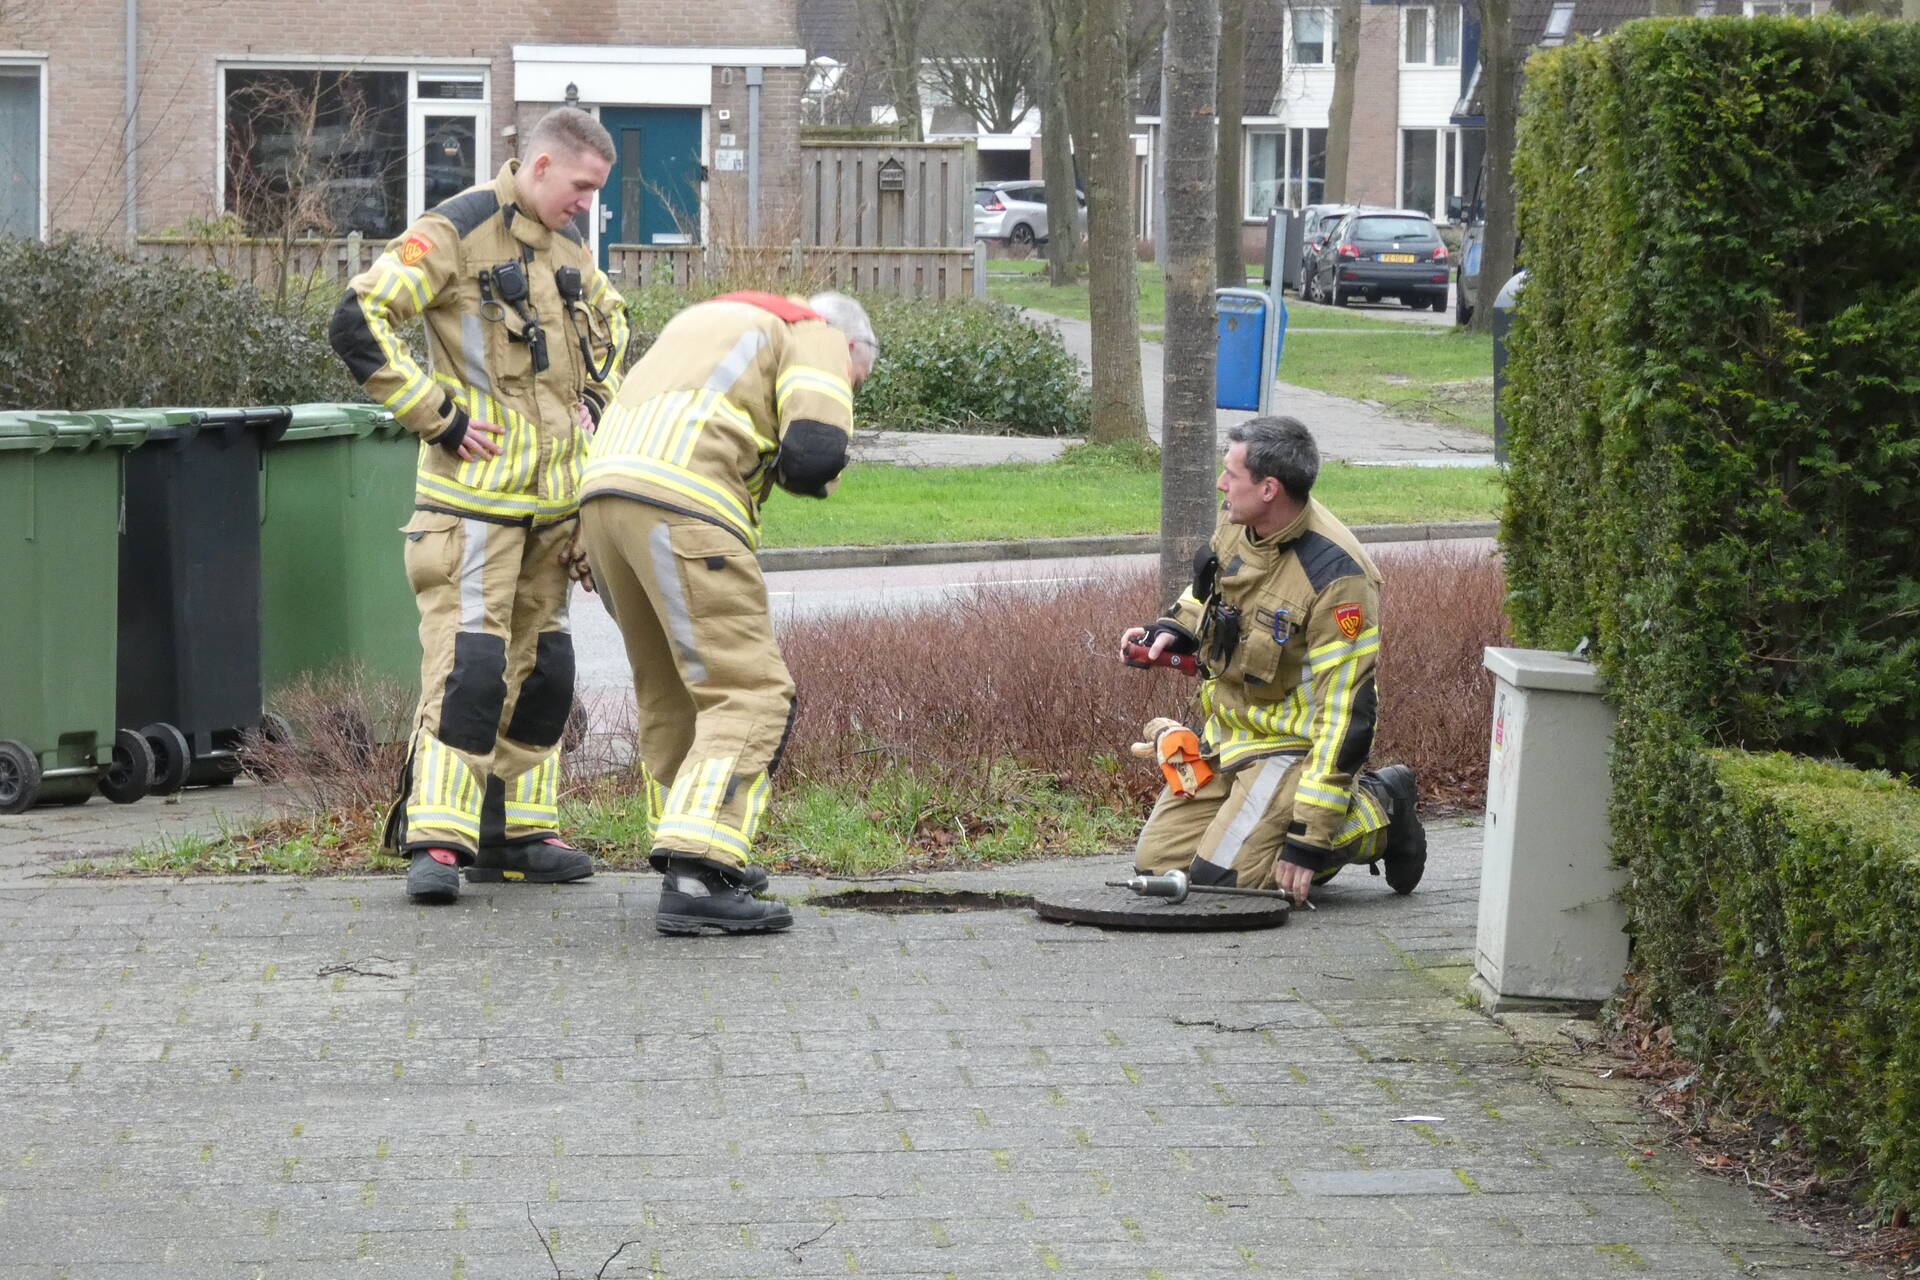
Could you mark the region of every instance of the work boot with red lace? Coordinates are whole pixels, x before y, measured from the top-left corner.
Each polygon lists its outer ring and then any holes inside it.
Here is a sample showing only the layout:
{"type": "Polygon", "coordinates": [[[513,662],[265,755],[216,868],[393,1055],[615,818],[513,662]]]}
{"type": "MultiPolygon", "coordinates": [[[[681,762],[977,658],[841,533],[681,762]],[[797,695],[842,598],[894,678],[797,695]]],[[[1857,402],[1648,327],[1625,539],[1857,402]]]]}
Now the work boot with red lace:
{"type": "Polygon", "coordinates": [[[451,902],[457,898],[460,890],[459,853],[449,848],[430,847],[412,849],[406,884],[409,897],[422,902],[451,902]]]}
{"type": "Polygon", "coordinates": [[[509,841],[501,845],[482,845],[475,863],[466,868],[466,878],[472,883],[558,883],[578,880],[593,876],[594,868],[589,855],[554,835],[537,835],[509,841]]]}

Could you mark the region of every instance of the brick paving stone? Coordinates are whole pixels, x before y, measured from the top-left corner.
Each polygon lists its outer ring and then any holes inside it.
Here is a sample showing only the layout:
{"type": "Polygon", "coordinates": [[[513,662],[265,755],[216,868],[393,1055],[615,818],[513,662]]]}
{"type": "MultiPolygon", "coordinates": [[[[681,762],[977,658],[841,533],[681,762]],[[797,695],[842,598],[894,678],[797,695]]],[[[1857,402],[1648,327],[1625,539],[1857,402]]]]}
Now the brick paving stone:
{"type": "MultiPolygon", "coordinates": [[[[1614,1092],[1532,1066],[1509,1032],[1465,1006],[1479,833],[1439,828],[1425,888],[1400,900],[1363,876],[1345,877],[1284,928],[1248,934],[1136,935],[1044,924],[1025,910],[890,917],[817,905],[836,884],[776,881],[800,905],[794,931],[767,938],[675,940],[651,932],[652,877],[602,874],[581,885],[472,891],[444,910],[408,904],[397,880],[0,881],[0,934],[11,974],[0,1011],[0,1279],[352,1280],[364,1276],[534,1279],[555,1274],[529,1213],[567,1278],[591,1276],[628,1240],[607,1276],[1151,1277],[1616,1276],[1633,1270],[1690,1280],[1845,1274],[1798,1230],[1641,1138],[1614,1092]]],[[[1038,864],[920,879],[944,888],[1041,888],[1107,877],[1118,862],[1038,864]]]]}

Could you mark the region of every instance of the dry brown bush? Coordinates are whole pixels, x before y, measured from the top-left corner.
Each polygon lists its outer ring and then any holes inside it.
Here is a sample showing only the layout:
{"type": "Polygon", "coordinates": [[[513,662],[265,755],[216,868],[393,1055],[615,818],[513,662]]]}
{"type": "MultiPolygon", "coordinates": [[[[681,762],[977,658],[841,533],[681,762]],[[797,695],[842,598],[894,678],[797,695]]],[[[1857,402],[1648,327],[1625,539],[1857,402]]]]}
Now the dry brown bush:
{"type": "MultiPolygon", "coordinates": [[[[1141,570],[1060,591],[982,587],[949,605],[913,612],[879,611],[792,623],[782,628],[782,647],[799,691],[799,709],[783,768],[817,781],[864,783],[896,760],[937,767],[955,784],[984,794],[995,761],[1013,760],[1098,803],[1143,803],[1157,787],[1157,774],[1125,753],[1148,718],[1189,712],[1192,679],[1163,670],[1142,672],[1117,661],[1118,634],[1160,611],[1152,572],[1141,570]]],[[[1506,636],[1501,566],[1486,553],[1440,545],[1384,554],[1381,732],[1375,744],[1374,763],[1404,762],[1414,767],[1428,804],[1477,807],[1483,800],[1492,693],[1481,650],[1506,636]]]]}

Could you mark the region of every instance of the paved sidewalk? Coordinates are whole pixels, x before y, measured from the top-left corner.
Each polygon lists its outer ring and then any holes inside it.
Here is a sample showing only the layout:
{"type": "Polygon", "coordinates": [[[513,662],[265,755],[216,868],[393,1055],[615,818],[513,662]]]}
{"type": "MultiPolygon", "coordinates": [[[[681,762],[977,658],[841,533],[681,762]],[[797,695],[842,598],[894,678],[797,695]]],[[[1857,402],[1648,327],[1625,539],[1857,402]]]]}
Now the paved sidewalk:
{"type": "MultiPolygon", "coordinates": [[[[605,874],[573,887],[472,889],[451,909],[410,906],[397,880],[60,881],[15,865],[0,882],[0,932],[10,973],[0,1015],[0,1280],[339,1280],[356,1277],[1089,1277],[1610,1277],[1632,1272],[1685,1280],[1842,1275],[1802,1234],[1643,1139],[1617,1084],[1586,1068],[1536,1068],[1507,1030],[1463,1005],[1477,885],[1478,828],[1441,826],[1426,884],[1404,900],[1350,870],[1283,929],[1248,934],[1124,934],[1046,924],[1024,910],[890,916],[824,907],[820,894],[883,885],[775,880],[798,904],[794,931],[770,938],[678,940],[652,932],[653,877],[605,874]]],[[[1118,874],[1123,858],[925,878],[921,887],[1037,890],[1118,874]]]]}

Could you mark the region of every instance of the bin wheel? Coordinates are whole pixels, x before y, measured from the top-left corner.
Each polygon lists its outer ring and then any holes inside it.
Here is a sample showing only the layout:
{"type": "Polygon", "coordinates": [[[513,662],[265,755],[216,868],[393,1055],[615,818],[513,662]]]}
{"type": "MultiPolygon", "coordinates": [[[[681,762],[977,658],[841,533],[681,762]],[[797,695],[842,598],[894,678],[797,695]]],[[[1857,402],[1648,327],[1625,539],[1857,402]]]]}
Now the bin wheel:
{"type": "Polygon", "coordinates": [[[193,760],[192,749],[183,732],[168,722],[156,722],[141,728],[140,733],[152,750],[154,758],[154,776],[151,795],[168,795],[176,793],[185,785],[193,760]]]}
{"type": "Polygon", "coordinates": [[[99,791],[116,804],[131,804],[147,796],[153,784],[155,769],[154,752],[143,735],[135,730],[124,729],[117,731],[112,752],[112,763],[99,779],[99,791]]]}
{"type": "Polygon", "coordinates": [[[257,780],[265,782],[275,780],[284,761],[284,752],[276,749],[289,747],[294,742],[294,733],[290,722],[277,712],[266,711],[257,729],[243,739],[238,751],[241,770],[257,780]]]}
{"type": "Polygon", "coordinates": [[[17,814],[31,807],[36,801],[40,787],[42,771],[37,754],[19,742],[11,740],[0,740],[0,813],[17,814]]]}

